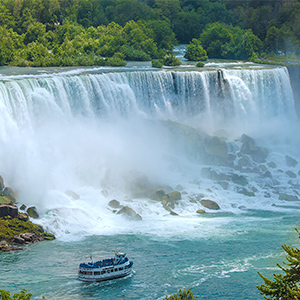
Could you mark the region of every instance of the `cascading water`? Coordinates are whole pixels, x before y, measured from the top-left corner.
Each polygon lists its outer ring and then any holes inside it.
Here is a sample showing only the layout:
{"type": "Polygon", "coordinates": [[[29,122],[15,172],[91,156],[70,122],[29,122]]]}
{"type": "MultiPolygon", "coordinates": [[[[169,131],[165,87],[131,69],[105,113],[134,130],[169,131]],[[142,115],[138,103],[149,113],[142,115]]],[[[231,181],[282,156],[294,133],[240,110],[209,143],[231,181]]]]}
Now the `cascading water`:
{"type": "MultiPolygon", "coordinates": [[[[298,151],[300,143],[294,132],[298,125],[294,105],[294,100],[287,68],[260,68],[247,66],[247,68],[197,71],[134,71],[104,72],[102,68],[33,75],[9,75],[0,77],[0,172],[6,183],[18,192],[18,202],[27,206],[36,206],[40,216],[36,221],[55,234],[59,241],[80,240],[74,247],[88,236],[98,236],[105,245],[111,240],[102,241],[106,235],[119,239],[119,234],[134,235],[133,247],[138,254],[139,243],[134,241],[141,236],[152,236],[157,244],[150,252],[164,247],[164,239],[187,243],[197,252],[198,243],[204,249],[215,248],[214,243],[235,239],[245,233],[244,242],[256,235],[254,227],[259,225],[263,238],[277,225],[278,218],[284,220],[283,216],[295,213],[299,207],[298,202],[285,200],[299,197],[299,175],[297,166],[287,166],[285,154],[300,160],[298,151]],[[162,188],[166,193],[179,189],[182,198],[167,209],[160,201],[150,199],[153,192],[162,188]],[[131,221],[107,204],[113,199],[117,199],[121,206],[128,206],[141,216],[142,221],[131,221]],[[221,209],[216,211],[205,208],[200,204],[203,198],[210,199],[218,203],[221,209]],[[198,208],[207,210],[206,216],[196,214],[198,208]],[[246,136],[241,137],[242,133],[250,135],[255,141],[246,136]]],[[[230,259],[234,252],[225,247],[228,251],[224,261],[206,261],[204,255],[202,264],[178,266],[179,271],[175,270],[172,278],[181,278],[187,274],[191,287],[198,288],[204,282],[219,278],[229,278],[231,273],[247,272],[263,258],[261,252],[256,258],[249,249],[249,257],[230,259]]],[[[154,277],[149,279],[160,292],[155,295],[145,287],[128,299],[152,299],[165,295],[170,288],[158,287],[154,277]],[[149,292],[150,298],[142,297],[149,292]]],[[[49,290],[50,298],[63,299],[65,286],[56,294],[49,290]]],[[[121,297],[123,292],[110,290],[109,296],[121,297]]],[[[90,297],[85,294],[86,300],[99,297],[97,293],[90,297]]],[[[128,246],[127,242],[118,242],[123,247],[128,246]]],[[[219,298],[208,293],[208,299],[219,298]]],[[[82,292],[76,284],[77,294],[82,292]]],[[[34,285],[35,290],[44,292],[34,285]]]]}

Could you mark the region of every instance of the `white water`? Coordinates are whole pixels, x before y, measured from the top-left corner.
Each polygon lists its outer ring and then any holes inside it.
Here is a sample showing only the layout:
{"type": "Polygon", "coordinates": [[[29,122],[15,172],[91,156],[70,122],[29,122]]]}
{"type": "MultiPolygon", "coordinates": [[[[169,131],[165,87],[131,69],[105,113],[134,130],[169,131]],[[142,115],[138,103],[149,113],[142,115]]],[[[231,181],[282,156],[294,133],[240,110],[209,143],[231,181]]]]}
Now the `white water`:
{"type": "MultiPolygon", "coordinates": [[[[284,159],[286,154],[299,158],[299,138],[294,136],[297,125],[293,96],[287,71],[284,67],[268,69],[254,69],[190,72],[159,71],[102,73],[83,71],[24,76],[0,76],[0,109],[1,113],[0,140],[0,172],[7,185],[17,190],[19,203],[37,207],[40,214],[38,222],[63,239],[74,239],[93,234],[136,233],[142,232],[168,236],[191,234],[210,236],[213,228],[216,235],[224,234],[222,226],[231,222],[235,215],[245,213],[245,209],[282,210],[279,206],[278,193],[286,188],[290,179],[279,170],[287,171],[284,159]],[[236,186],[230,182],[228,190],[224,190],[217,184],[201,177],[201,166],[180,148],[175,149],[176,135],[167,130],[161,120],[172,120],[212,134],[221,129],[227,137],[233,152],[238,152],[240,141],[233,142],[244,132],[258,139],[257,143],[268,148],[270,153],[267,161],[276,161],[278,168],[272,171],[279,183],[278,188],[269,187],[270,179],[263,179],[255,174],[247,174],[250,185],[258,190],[255,197],[247,197],[236,193],[236,186]],[[167,185],[175,189],[179,183],[186,193],[174,209],[180,216],[174,218],[157,202],[141,197],[133,198],[137,178],[145,176],[148,183],[156,187],[167,185]],[[221,207],[220,217],[216,219],[203,218],[200,223],[195,211],[202,205],[189,201],[191,197],[200,193],[219,203],[221,207]],[[114,198],[131,207],[144,218],[140,223],[128,221],[121,216],[113,214],[107,203],[114,198]],[[80,198],[76,199],[67,191],[75,192],[80,198]],[[267,191],[271,194],[271,199],[264,196],[267,191]],[[223,212],[235,214],[224,217],[223,212]]],[[[258,220],[252,217],[245,217],[242,222],[246,226],[258,220]]],[[[299,191],[294,187],[291,193],[296,196],[299,191]]],[[[299,184],[299,176],[291,183],[299,184]]],[[[290,203],[283,203],[288,211],[290,203]]],[[[237,228],[232,230],[229,234],[236,234],[237,228]]],[[[228,171],[225,166],[218,171],[228,171]]],[[[297,174],[298,168],[290,169],[297,174]]]]}

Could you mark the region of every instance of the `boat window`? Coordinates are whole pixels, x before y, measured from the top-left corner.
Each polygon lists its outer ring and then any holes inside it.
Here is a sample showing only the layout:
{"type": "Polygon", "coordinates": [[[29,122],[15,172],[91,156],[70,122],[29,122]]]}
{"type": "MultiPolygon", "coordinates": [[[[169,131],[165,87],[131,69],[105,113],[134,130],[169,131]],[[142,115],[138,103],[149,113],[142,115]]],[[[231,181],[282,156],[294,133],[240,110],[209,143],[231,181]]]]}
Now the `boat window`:
{"type": "Polygon", "coordinates": [[[100,272],[102,273],[100,274],[105,274],[107,272],[104,270],[100,272]]]}
{"type": "Polygon", "coordinates": [[[94,275],[100,275],[100,273],[101,272],[98,271],[94,272],[94,275]]]}

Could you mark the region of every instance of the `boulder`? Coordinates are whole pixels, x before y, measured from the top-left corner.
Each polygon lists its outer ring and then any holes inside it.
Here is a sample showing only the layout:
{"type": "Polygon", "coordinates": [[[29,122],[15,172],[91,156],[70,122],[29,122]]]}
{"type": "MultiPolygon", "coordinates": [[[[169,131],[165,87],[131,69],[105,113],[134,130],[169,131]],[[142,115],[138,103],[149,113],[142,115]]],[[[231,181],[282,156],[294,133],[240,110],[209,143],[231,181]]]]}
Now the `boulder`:
{"type": "Polygon", "coordinates": [[[287,155],[285,157],[287,166],[291,167],[295,167],[297,165],[297,161],[293,158],[287,155]]]}
{"type": "Polygon", "coordinates": [[[18,215],[18,208],[14,206],[10,205],[2,204],[0,204],[0,217],[4,217],[9,216],[13,218],[17,217],[18,215]]]}
{"type": "Polygon", "coordinates": [[[196,213],[201,214],[207,213],[206,212],[206,211],[202,209],[198,209],[196,212],[196,213]]]}
{"type": "Polygon", "coordinates": [[[163,205],[163,206],[170,214],[176,216],[174,215],[178,216],[178,214],[171,209],[168,205],[163,205]]]}
{"type": "Polygon", "coordinates": [[[252,165],[251,159],[250,159],[248,155],[242,155],[242,156],[238,161],[238,166],[243,167],[251,167],[252,165]]]}
{"type": "Polygon", "coordinates": [[[26,209],[26,205],[24,204],[22,204],[19,209],[25,211],[26,209]]]}
{"type": "Polygon", "coordinates": [[[201,200],[201,205],[209,209],[215,210],[219,210],[220,209],[219,205],[215,202],[211,200],[203,199],[205,200],[201,200]]]}
{"type": "Polygon", "coordinates": [[[268,155],[268,151],[266,148],[262,147],[256,146],[254,139],[244,134],[241,137],[242,144],[241,151],[242,153],[250,155],[255,162],[259,163],[263,163],[268,155]]]}
{"type": "Polygon", "coordinates": [[[246,177],[242,175],[232,174],[231,179],[233,182],[239,185],[240,185],[244,186],[248,184],[248,181],[246,177]]]}
{"type": "Polygon", "coordinates": [[[254,197],[255,195],[256,194],[252,191],[250,191],[245,188],[240,188],[242,189],[238,189],[238,193],[242,194],[249,197],[254,197]]]}
{"type": "Polygon", "coordinates": [[[207,136],[205,139],[204,144],[205,150],[208,155],[209,156],[228,160],[227,159],[228,151],[227,144],[225,141],[218,137],[214,136],[215,137],[207,136]]]}
{"type": "Polygon", "coordinates": [[[279,200],[292,201],[299,201],[299,200],[297,196],[290,195],[285,193],[280,193],[279,196],[279,200]]]}
{"type": "Polygon", "coordinates": [[[19,236],[15,236],[13,242],[17,244],[25,244],[26,240],[25,242],[25,238],[24,240],[23,238],[19,236]]]}
{"type": "Polygon", "coordinates": [[[275,162],[269,162],[267,165],[271,168],[277,168],[277,166],[275,162]]]}
{"type": "Polygon", "coordinates": [[[2,192],[2,195],[8,197],[10,199],[14,202],[16,202],[16,194],[11,188],[7,187],[6,186],[2,192]]]}
{"type": "Polygon", "coordinates": [[[36,207],[32,206],[34,207],[29,207],[26,212],[27,212],[27,213],[31,218],[35,218],[33,219],[39,218],[39,215],[36,209],[36,207]]]}
{"type": "Polygon", "coordinates": [[[150,197],[151,200],[154,200],[161,201],[166,194],[164,190],[162,189],[158,189],[160,190],[156,190],[150,197]]]}
{"type": "Polygon", "coordinates": [[[174,201],[181,200],[181,193],[177,191],[175,191],[170,193],[169,193],[163,196],[162,200],[162,204],[165,205],[170,202],[174,201]]]}
{"type": "Polygon", "coordinates": [[[29,219],[29,218],[28,214],[19,212],[18,217],[19,220],[24,221],[28,221],[29,219]]]}
{"type": "Polygon", "coordinates": [[[117,209],[118,208],[122,208],[123,207],[120,203],[120,202],[114,199],[110,201],[109,201],[108,205],[113,208],[117,209]]]}
{"type": "Polygon", "coordinates": [[[139,221],[142,220],[142,217],[138,214],[131,208],[127,206],[125,206],[121,208],[117,213],[118,214],[120,214],[127,218],[129,220],[139,221]]]}
{"type": "Polygon", "coordinates": [[[287,176],[289,176],[291,178],[295,178],[298,176],[296,174],[291,171],[290,172],[289,170],[285,172],[287,176]]]}

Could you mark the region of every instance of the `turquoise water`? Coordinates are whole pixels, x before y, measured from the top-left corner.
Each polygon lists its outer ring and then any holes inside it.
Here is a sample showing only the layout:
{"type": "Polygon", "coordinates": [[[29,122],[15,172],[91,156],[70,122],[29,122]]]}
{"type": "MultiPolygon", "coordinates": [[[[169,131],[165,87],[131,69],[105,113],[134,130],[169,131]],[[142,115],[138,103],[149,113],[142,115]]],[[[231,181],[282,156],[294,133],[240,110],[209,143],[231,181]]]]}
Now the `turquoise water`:
{"type": "MultiPolygon", "coordinates": [[[[1,288],[15,292],[25,288],[36,296],[44,296],[48,299],[159,299],[170,293],[175,293],[181,288],[189,288],[201,299],[261,299],[255,285],[263,283],[256,271],[270,277],[272,273],[277,272],[276,263],[281,263],[284,259],[284,253],[280,246],[283,242],[293,246],[298,244],[297,235],[293,228],[299,225],[298,212],[296,208],[294,213],[253,211],[249,211],[243,216],[223,216],[228,220],[228,224],[224,226],[224,235],[205,238],[194,237],[190,239],[187,231],[186,238],[174,236],[166,239],[163,235],[128,235],[92,236],[76,242],[63,242],[58,240],[43,242],[29,246],[22,252],[0,253],[1,269],[0,278],[1,288]],[[126,251],[127,255],[134,263],[134,273],[130,277],[103,283],[84,283],[77,280],[77,267],[80,262],[87,261],[91,253],[95,260],[106,257],[110,257],[116,249],[126,251]]],[[[219,223],[220,216],[209,216],[219,223]]],[[[138,226],[138,222],[133,222],[133,226],[138,226]]]]}

